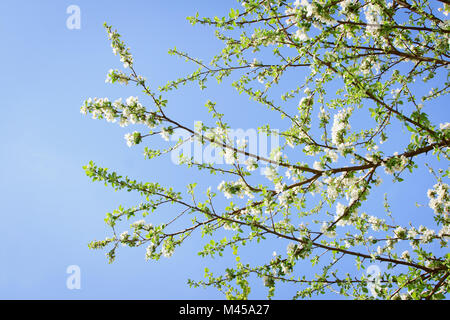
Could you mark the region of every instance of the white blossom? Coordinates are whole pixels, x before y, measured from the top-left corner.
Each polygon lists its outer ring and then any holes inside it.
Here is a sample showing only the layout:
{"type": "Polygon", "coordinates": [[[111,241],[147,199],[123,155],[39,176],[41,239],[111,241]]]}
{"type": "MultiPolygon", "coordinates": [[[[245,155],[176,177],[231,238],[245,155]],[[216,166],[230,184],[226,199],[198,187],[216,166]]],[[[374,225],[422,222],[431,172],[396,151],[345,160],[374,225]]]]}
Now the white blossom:
{"type": "Polygon", "coordinates": [[[349,107],[351,108],[345,108],[341,109],[338,113],[334,115],[334,119],[332,129],[332,142],[339,147],[340,145],[342,148],[344,141],[343,135],[351,128],[349,122],[348,124],[348,119],[350,115],[353,111],[353,108],[349,107]]]}
{"type": "Polygon", "coordinates": [[[257,162],[253,159],[252,158],[248,158],[244,163],[245,164],[248,171],[252,171],[256,170],[257,166],[257,162]]]}
{"type": "Polygon", "coordinates": [[[401,257],[402,259],[407,260],[409,261],[410,259],[410,255],[408,250],[406,250],[402,252],[401,257]]]}
{"type": "Polygon", "coordinates": [[[450,130],[450,123],[448,122],[444,123],[442,123],[439,125],[440,129],[440,130],[444,131],[445,130],[450,130]]]}
{"type": "Polygon", "coordinates": [[[168,248],[168,246],[164,245],[163,246],[161,251],[164,257],[169,258],[173,255],[174,251],[174,250],[173,246],[172,248],[168,248]]]}
{"type": "Polygon", "coordinates": [[[335,224],[338,226],[344,226],[351,223],[350,219],[344,219],[343,216],[347,207],[339,202],[336,205],[336,210],[335,221],[339,221],[335,224]]]}
{"type": "Polygon", "coordinates": [[[146,254],[145,256],[146,260],[149,260],[151,257],[153,253],[156,246],[152,241],[149,246],[147,246],[146,250],[146,254]]]}
{"type": "Polygon", "coordinates": [[[296,248],[296,245],[292,242],[290,242],[287,246],[287,254],[290,255],[294,253],[296,248]]]}
{"type": "Polygon", "coordinates": [[[330,238],[334,238],[336,236],[336,232],[328,229],[329,227],[329,225],[325,222],[323,222],[322,226],[320,231],[326,236],[330,238]]]}
{"type": "Polygon", "coordinates": [[[126,99],[126,104],[129,106],[133,106],[139,103],[138,98],[133,96],[131,96],[126,99]]]}
{"type": "Polygon", "coordinates": [[[160,132],[160,136],[166,141],[169,141],[170,137],[170,133],[166,128],[162,128],[160,132]]]}
{"type": "Polygon", "coordinates": [[[235,158],[234,151],[233,149],[227,148],[224,153],[225,161],[228,164],[233,164],[235,162],[235,158]]]}
{"type": "Polygon", "coordinates": [[[263,173],[269,180],[273,180],[277,177],[277,173],[276,171],[273,167],[269,166],[270,167],[265,167],[263,173]]]}
{"type": "Polygon", "coordinates": [[[323,170],[323,164],[319,161],[315,161],[313,165],[313,168],[316,170],[323,170]]]}
{"type": "Polygon", "coordinates": [[[299,41],[304,41],[308,40],[308,36],[305,30],[301,28],[302,29],[299,29],[295,32],[294,37],[296,39],[299,41]]]}
{"type": "Polygon", "coordinates": [[[429,199],[429,207],[437,214],[442,214],[447,215],[450,210],[450,197],[449,193],[450,187],[445,183],[439,182],[432,187],[434,188],[427,191],[427,195],[429,199]]]}
{"type": "Polygon", "coordinates": [[[130,147],[137,144],[137,141],[140,137],[140,133],[136,131],[132,132],[134,133],[126,133],[124,137],[128,146],[129,147],[130,147]]]}
{"type": "Polygon", "coordinates": [[[122,242],[127,240],[129,236],[128,231],[125,231],[121,233],[119,237],[120,241],[122,241],[122,242]]]}

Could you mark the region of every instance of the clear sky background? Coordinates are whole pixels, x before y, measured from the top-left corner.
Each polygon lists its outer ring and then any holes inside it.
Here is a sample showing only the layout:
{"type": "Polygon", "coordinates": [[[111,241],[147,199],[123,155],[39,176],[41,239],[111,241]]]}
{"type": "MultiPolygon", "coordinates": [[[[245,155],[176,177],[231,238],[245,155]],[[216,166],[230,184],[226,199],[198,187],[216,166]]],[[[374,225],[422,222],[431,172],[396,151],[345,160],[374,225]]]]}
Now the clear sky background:
{"type": "MultiPolygon", "coordinates": [[[[0,235],[0,299],[218,299],[224,297],[214,289],[190,289],[186,284],[187,278],[202,279],[204,266],[215,267],[219,270],[226,265],[225,260],[206,261],[195,254],[200,248],[196,237],[169,259],[146,262],[144,258],[145,248],[119,250],[116,263],[108,264],[103,251],[88,250],[87,244],[93,239],[102,239],[111,233],[103,221],[105,214],[121,205],[130,206],[142,201],[137,195],[114,191],[100,183],[93,183],[85,176],[82,166],[93,160],[97,165],[113,169],[121,174],[147,181],[154,181],[183,190],[187,183],[196,181],[215,187],[221,179],[176,166],[167,158],[148,161],[142,157],[143,145],[128,149],[123,136],[133,130],[80,115],[79,109],[84,100],[91,97],[125,98],[132,95],[144,96],[134,86],[124,87],[103,83],[109,68],[122,68],[117,56],[113,56],[103,25],[105,21],[117,28],[134,55],[136,68],[155,87],[193,71],[194,66],[167,54],[167,49],[175,47],[208,61],[222,47],[211,28],[190,25],[185,18],[198,12],[203,16],[224,15],[230,6],[237,6],[235,1],[117,1],[21,1],[3,0],[0,4],[1,73],[0,81],[1,103],[0,134],[2,141],[0,148],[0,235]],[[70,30],[66,27],[67,7],[74,4],[81,8],[81,30],[70,30]],[[81,269],[81,290],[68,290],[66,286],[68,265],[78,265],[81,269]]],[[[168,95],[170,114],[188,123],[205,118],[204,102],[209,99],[218,101],[219,110],[225,112],[239,106],[228,119],[236,128],[255,128],[270,118],[269,114],[227,85],[213,86],[206,92],[201,92],[194,86],[168,95]]],[[[414,207],[414,200],[427,204],[425,191],[435,183],[423,169],[417,173],[418,181],[414,189],[405,190],[405,185],[388,186],[374,195],[371,208],[382,209],[382,193],[387,191],[392,202],[392,210],[400,210],[407,223],[412,215],[419,216],[419,221],[430,221],[431,211],[414,207]]],[[[250,261],[267,261],[273,250],[284,252],[287,242],[277,242],[249,255],[250,261]]],[[[448,110],[436,107],[432,112],[435,123],[448,121],[448,110]]],[[[259,281],[250,298],[264,298],[266,292],[259,281]]],[[[281,287],[276,298],[290,298],[294,293],[294,289],[281,287]]],[[[163,217],[172,211],[167,207],[157,213],[163,217]]],[[[163,146],[163,141],[157,138],[154,143],[163,146]]],[[[399,138],[407,133],[397,130],[399,138]]]]}

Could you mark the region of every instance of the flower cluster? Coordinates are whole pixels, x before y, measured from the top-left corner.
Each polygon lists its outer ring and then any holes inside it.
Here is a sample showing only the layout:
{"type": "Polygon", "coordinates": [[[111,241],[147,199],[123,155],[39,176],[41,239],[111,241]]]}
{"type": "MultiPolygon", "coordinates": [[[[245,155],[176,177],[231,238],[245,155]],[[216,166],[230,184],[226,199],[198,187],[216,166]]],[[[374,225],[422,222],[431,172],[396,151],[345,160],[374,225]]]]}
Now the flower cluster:
{"type": "Polygon", "coordinates": [[[321,122],[328,122],[330,118],[330,116],[329,112],[326,111],[322,105],[320,108],[320,111],[318,115],[319,120],[321,120],[321,122]]]}
{"type": "Polygon", "coordinates": [[[237,195],[241,200],[245,196],[250,197],[248,198],[253,198],[254,196],[251,191],[242,179],[237,180],[239,181],[233,182],[227,182],[223,181],[218,185],[217,189],[222,192],[223,192],[225,196],[227,199],[232,198],[233,195],[237,195]]]}
{"type": "Polygon", "coordinates": [[[136,131],[132,132],[134,133],[126,133],[124,137],[129,148],[130,147],[140,143],[142,139],[141,133],[136,131]]]}
{"type": "Polygon", "coordinates": [[[344,0],[339,3],[340,7],[341,5],[342,12],[347,12],[351,11],[352,7],[358,4],[357,0],[344,0]]]}
{"type": "Polygon", "coordinates": [[[335,218],[336,224],[337,226],[341,226],[352,225],[355,220],[356,220],[358,216],[356,210],[349,210],[348,207],[338,202],[336,206],[336,211],[335,218]]]}
{"type": "Polygon", "coordinates": [[[429,207],[437,214],[441,214],[448,215],[448,212],[450,212],[450,201],[449,186],[445,183],[439,182],[433,186],[433,188],[428,190],[427,195],[429,199],[429,207]]]}
{"type": "MultiPolygon", "coordinates": [[[[226,130],[220,127],[215,127],[217,128],[210,128],[206,130],[205,131],[204,136],[211,141],[223,141],[227,134],[226,130]]],[[[197,123],[199,124],[196,124],[198,127],[196,131],[200,131],[204,129],[203,128],[201,122],[197,123]]]]}
{"type": "Polygon", "coordinates": [[[147,246],[146,251],[145,258],[146,260],[150,260],[152,258],[156,248],[156,245],[152,242],[151,241],[150,245],[147,246]]]}
{"type": "Polygon", "coordinates": [[[88,112],[92,114],[92,119],[101,119],[105,118],[109,122],[115,122],[118,114],[115,108],[122,101],[118,100],[114,102],[110,102],[108,98],[89,98],[80,109],[81,113],[86,115],[88,112]]]}
{"type": "Polygon", "coordinates": [[[226,164],[232,164],[236,161],[235,154],[234,150],[229,148],[226,148],[224,154],[226,164]]]}
{"type": "Polygon", "coordinates": [[[380,70],[380,65],[377,61],[377,59],[378,58],[370,56],[372,57],[367,57],[363,59],[361,65],[360,64],[360,69],[361,73],[365,76],[374,74],[372,70],[375,69],[375,74],[377,74],[380,70]]]}
{"type": "Polygon", "coordinates": [[[351,127],[349,123],[349,118],[353,111],[353,108],[349,107],[350,108],[343,108],[334,115],[334,119],[332,129],[332,143],[339,147],[343,147],[345,144],[344,138],[346,133],[350,130],[351,127]]]}
{"type": "Polygon", "coordinates": [[[160,132],[160,136],[166,141],[169,141],[170,137],[173,133],[173,129],[169,127],[170,128],[162,128],[160,132]]]}
{"type": "Polygon", "coordinates": [[[280,148],[276,148],[271,151],[270,158],[276,162],[280,162],[282,158],[283,154],[282,154],[281,150],[278,149],[280,148]]]}
{"type": "Polygon", "coordinates": [[[403,155],[398,157],[397,153],[394,153],[395,156],[390,158],[385,161],[383,161],[382,165],[385,166],[385,172],[388,174],[393,174],[394,172],[403,170],[408,163],[408,159],[403,155]]]}
{"type": "Polygon", "coordinates": [[[105,119],[109,122],[116,122],[118,118],[121,127],[124,127],[130,124],[143,124],[151,128],[153,128],[159,124],[160,120],[156,117],[155,113],[147,112],[144,106],[139,102],[137,97],[130,96],[123,104],[122,99],[118,99],[113,102],[109,101],[108,98],[89,98],[80,109],[80,112],[84,114],[91,113],[93,119],[105,119]]]}
{"type": "Polygon", "coordinates": [[[347,190],[346,195],[347,200],[352,201],[356,200],[359,196],[361,191],[364,187],[364,185],[361,181],[361,177],[343,174],[338,177],[333,177],[329,176],[322,179],[323,184],[327,186],[327,196],[330,200],[334,201],[338,196],[342,190],[347,190]]]}
{"type": "Polygon", "coordinates": [[[107,76],[105,80],[105,83],[113,83],[118,82],[118,83],[127,85],[130,79],[130,77],[124,73],[116,69],[110,69],[107,74],[107,76]]]}
{"type": "Polygon", "coordinates": [[[337,162],[338,158],[338,154],[334,151],[335,150],[329,149],[326,154],[326,156],[329,160],[329,161],[333,162],[337,162]]]}
{"type": "Polygon", "coordinates": [[[257,169],[258,167],[258,165],[256,161],[252,158],[248,158],[244,163],[246,165],[246,169],[249,171],[253,171],[257,169]]]}
{"type": "Polygon", "coordinates": [[[169,258],[172,256],[175,250],[175,247],[172,240],[170,239],[166,239],[163,243],[161,251],[164,257],[169,258]]]}
{"type": "Polygon", "coordinates": [[[269,167],[265,167],[263,173],[266,177],[267,179],[272,180],[276,179],[277,175],[277,173],[275,169],[271,166],[267,166],[269,167]]]}
{"type": "Polygon", "coordinates": [[[320,231],[322,233],[326,236],[330,238],[332,238],[336,237],[336,232],[332,227],[331,229],[331,224],[328,223],[324,221],[322,224],[320,231]]]}
{"type": "Polygon", "coordinates": [[[376,37],[378,35],[378,31],[380,28],[380,16],[381,10],[380,6],[372,1],[368,3],[365,7],[365,12],[364,10],[366,20],[367,22],[366,33],[369,37],[370,36],[376,37]]]}
{"type": "Polygon", "coordinates": [[[287,191],[281,192],[278,195],[278,200],[281,206],[285,208],[288,208],[289,205],[292,201],[292,195],[295,193],[288,190],[287,191]]]}
{"type": "Polygon", "coordinates": [[[308,36],[305,29],[303,28],[299,28],[294,35],[295,36],[293,37],[299,41],[304,41],[308,40],[308,36]]]}
{"type": "Polygon", "coordinates": [[[367,221],[373,231],[378,231],[384,227],[385,223],[385,221],[384,220],[374,216],[367,216],[367,214],[363,213],[361,216],[361,218],[367,221]]]}
{"type": "Polygon", "coordinates": [[[111,26],[109,26],[105,24],[105,27],[108,33],[108,37],[111,41],[111,46],[115,55],[119,55],[120,56],[120,60],[123,64],[124,68],[132,67],[133,63],[133,58],[129,51],[129,48],[127,48],[122,40],[120,40],[120,35],[115,30],[113,31],[111,26]]]}
{"type": "Polygon", "coordinates": [[[435,231],[422,226],[418,229],[421,233],[422,234],[420,239],[422,243],[430,243],[433,239],[435,236],[435,231]]]}
{"type": "Polygon", "coordinates": [[[133,228],[137,230],[149,230],[153,227],[151,223],[147,224],[146,223],[144,219],[142,219],[137,221],[136,221],[130,225],[133,228]]]}

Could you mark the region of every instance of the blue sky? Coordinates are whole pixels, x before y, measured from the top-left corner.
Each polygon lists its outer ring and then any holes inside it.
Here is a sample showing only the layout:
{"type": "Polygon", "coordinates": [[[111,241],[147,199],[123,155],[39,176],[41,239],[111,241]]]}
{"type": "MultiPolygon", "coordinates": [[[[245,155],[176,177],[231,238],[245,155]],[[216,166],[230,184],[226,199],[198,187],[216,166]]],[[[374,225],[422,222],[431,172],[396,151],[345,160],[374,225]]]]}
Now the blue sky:
{"type": "MultiPolygon", "coordinates": [[[[171,66],[178,61],[167,55],[167,50],[175,45],[189,47],[198,53],[209,49],[208,44],[214,37],[209,33],[197,33],[184,18],[195,13],[196,8],[183,1],[169,6],[163,1],[136,1],[125,3],[106,1],[21,1],[1,1],[0,31],[6,50],[2,50],[3,72],[9,76],[0,80],[3,94],[1,132],[5,138],[1,148],[1,178],[0,188],[3,201],[1,231],[7,240],[0,245],[0,298],[61,298],[65,299],[80,298],[219,298],[215,290],[190,290],[185,283],[189,276],[199,278],[203,275],[202,261],[183,263],[191,255],[181,254],[156,264],[145,262],[143,250],[123,250],[116,263],[108,265],[103,252],[88,250],[87,243],[92,240],[105,237],[108,233],[103,221],[105,213],[121,204],[134,204],[138,199],[132,195],[120,194],[120,199],[112,190],[90,182],[81,168],[90,160],[125,173],[139,175],[144,170],[155,178],[161,177],[169,183],[177,180],[170,165],[163,169],[165,173],[157,175],[149,162],[143,159],[141,150],[131,150],[126,146],[123,136],[126,130],[81,116],[78,110],[85,98],[96,96],[124,97],[141,93],[134,88],[117,92],[118,87],[104,84],[104,79],[109,68],[120,67],[120,62],[112,53],[102,24],[106,21],[118,28],[136,54],[137,64],[149,75],[158,73],[162,85],[178,73],[171,66]],[[73,264],[80,266],[82,275],[82,290],[68,290],[66,286],[66,267],[73,264]],[[81,8],[81,30],[66,29],[66,8],[73,3],[81,8]],[[181,262],[186,267],[179,269],[181,262]]],[[[197,1],[208,10],[207,1],[197,1]]],[[[180,70],[187,65],[178,60],[180,70]]]]}
{"type": "MultiPolygon", "coordinates": [[[[193,66],[167,54],[167,49],[175,47],[208,61],[221,46],[212,29],[190,26],[185,18],[197,11],[206,16],[225,14],[230,4],[236,6],[236,1],[170,1],[130,1],[126,2],[98,1],[5,1],[0,2],[0,35],[4,49],[0,51],[3,75],[0,79],[2,96],[0,133],[3,139],[0,149],[1,234],[3,239],[0,243],[0,299],[219,299],[223,296],[214,289],[190,289],[186,284],[187,278],[202,279],[205,265],[219,268],[225,264],[220,260],[208,261],[197,257],[198,245],[196,237],[169,259],[163,259],[156,263],[144,261],[144,248],[119,250],[116,263],[108,264],[103,251],[92,251],[86,246],[91,240],[103,238],[110,233],[103,221],[105,214],[121,205],[133,205],[141,201],[137,195],[114,191],[98,183],[93,183],[85,176],[82,166],[93,160],[98,165],[113,169],[121,174],[147,181],[157,181],[167,186],[172,185],[182,190],[187,183],[199,180],[202,184],[215,186],[220,180],[175,166],[167,159],[145,160],[142,155],[142,147],[128,148],[122,136],[131,129],[84,117],[78,112],[82,102],[89,97],[125,98],[131,95],[143,96],[137,88],[104,84],[108,69],[122,67],[117,57],[113,55],[102,23],[106,22],[119,30],[134,56],[136,69],[156,87],[192,71],[193,66]],[[81,8],[81,30],[69,30],[66,26],[66,8],[73,3],[81,8]],[[81,290],[66,289],[66,267],[77,264],[81,269],[81,290]]],[[[206,92],[200,92],[195,86],[168,94],[170,111],[188,123],[205,118],[204,102],[213,98],[224,112],[236,105],[247,105],[229,119],[236,128],[255,128],[269,118],[270,113],[260,110],[256,120],[253,112],[258,105],[239,95],[229,86],[213,86],[206,92]]],[[[426,191],[434,182],[430,176],[420,171],[422,186],[404,193],[401,186],[391,186],[386,189],[393,201],[393,208],[423,215],[428,214],[416,208],[410,200],[412,191],[421,202],[426,204],[426,191]]],[[[284,251],[287,243],[276,243],[262,251],[270,254],[274,250],[284,251]]],[[[292,289],[282,287],[277,298],[289,298],[294,294],[292,289]]],[[[250,298],[265,298],[265,291],[259,284],[250,298]]],[[[434,113],[436,121],[449,114],[441,108],[434,113]]],[[[164,208],[158,215],[170,214],[170,208],[164,208]]],[[[374,201],[372,207],[382,207],[381,202],[374,201]]],[[[156,143],[163,146],[161,138],[156,143]]]]}

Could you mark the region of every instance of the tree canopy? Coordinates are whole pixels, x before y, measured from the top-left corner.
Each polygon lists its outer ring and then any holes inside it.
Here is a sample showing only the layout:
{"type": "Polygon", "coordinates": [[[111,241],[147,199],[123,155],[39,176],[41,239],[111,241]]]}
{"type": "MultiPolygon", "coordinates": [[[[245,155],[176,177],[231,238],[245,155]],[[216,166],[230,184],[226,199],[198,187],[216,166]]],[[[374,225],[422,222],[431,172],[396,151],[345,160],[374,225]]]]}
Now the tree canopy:
{"type": "Polygon", "coordinates": [[[146,247],[146,259],[153,260],[171,256],[188,238],[197,232],[209,240],[199,250],[199,256],[227,255],[231,248],[237,262],[217,274],[205,268],[205,280],[188,280],[191,286],[212,286],[223,292],[228,299],[245,299],[249,297],[253,278],[260,278],[266,287],[268,299],[273,297],[278,283],[292,284],[296,292],[293,298],[306,298],[331,292],[357,299],[445,299],[449,286],[450,256],[448,252],[450,198],[448,186],[450,130],[448,119],[432,120],[432,112],[448,115],[445,96],[448,92],[450,26],[446,18],[449,8],[448,1],[396,0],[388,2],[379,0],[305,0],[290,2],[279,0],[243,0],[224,17],[202,18],[198,14],[187,18],[192,25],[201,24],[214,28],[217,38],[223,42],[223,49],[207,63],[175,48],[168,52],[195,64],[196,70],[157,88],[135,69],[133,55],[113,26],[105,25],[114,54],[119,56],[124,69],[110,69],[106,81],[124,85],[135,84],[144,96],[111,101],[107,98],[87,99],[80,112],[124,126],[139,125],[139,129],[124,136],[128,145],[146,144],[145,158],[162,157],[179,150],[179,164],[223,177],[223,183],[201,191],[194,178],[185,177],[188,190],[175,190],[155,182],[141,182],[90,163],[84,167],[87,175],[116,189],[139,193],[145,201],[130,208],[121,207],[107,214],[105,221],[112,229],[112,235],[103,240],[90,242],[90,249],[107,249],[108,260],[113,261],[119,246],[146,247]],[[205,103],[212,118],[192,125],[177,117],[177,111],[166,98],[167,92],[195,82],[205,90],[209,79],[232,80],[232,86],[281,119],[285,125],[281,130],[268,123],[258,129],[260,133],[280,139],[280,144],[267,156],[253,151],[249,138],[234,142],[225,108],[212,101],[205,103]],[[403,189],[413,189],[419,183],[413,174],[426,166],[436,182],[427,191],[428,202],[419,208],[428,219],[426,225],[418,225],[416,217],[391,209],[386,193],[383,211],[371,210],[371,197],[389,183],[401,184],[403,189]],[[238,250],[245,245],[268,246],[277,240],[287,243],[286,252],[275,253],[263,263],[254,265],[240,257],[238,250]],[[201,161],[181,150],[194,140],[223,153],[226,162],[201,161]],[[152,225],[148,219],[166,204],[177,210],[164,224],[152,225]],[[167,149],[152,148],[151,138],[158,134],[171,145],[167,149]],[[385,266],[375,277],[360,270],[374,265],[385,266]],[[134,220],[127,231],[118,230],[130,219],[134,220]],[[409,224],[396,223],[399,217],[410,219],[409,224]],[[186,138],[173,139],[181,131],[186,138]],[[224,228],[230,233],[222,238],[224,228]]]}

